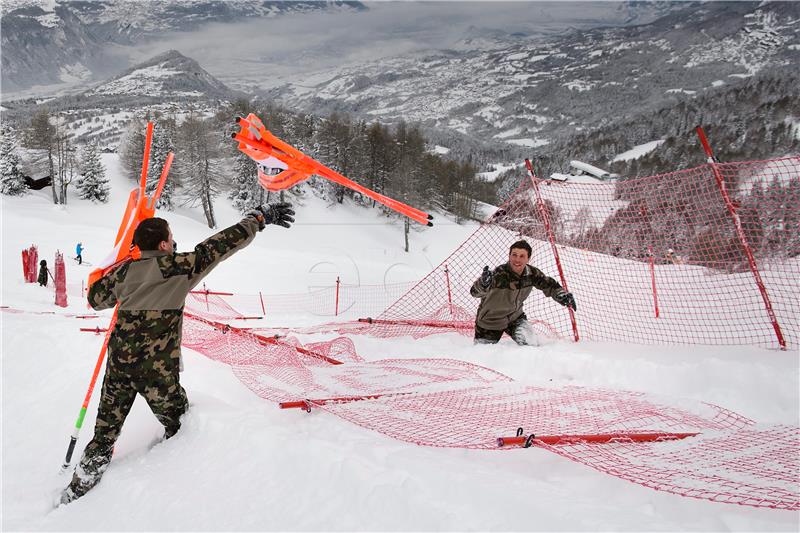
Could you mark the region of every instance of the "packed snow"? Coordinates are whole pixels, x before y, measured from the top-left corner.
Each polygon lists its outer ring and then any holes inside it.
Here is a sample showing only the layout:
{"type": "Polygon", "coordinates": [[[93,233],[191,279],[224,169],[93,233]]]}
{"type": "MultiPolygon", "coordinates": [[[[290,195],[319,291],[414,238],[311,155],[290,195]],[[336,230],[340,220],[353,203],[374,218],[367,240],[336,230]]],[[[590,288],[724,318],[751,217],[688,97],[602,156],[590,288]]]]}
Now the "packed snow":
{"type": "MultiPolygon", "coordinates": [[[[77,285],[92,269],[70,260],[77,241],[84,243],[86,261],[97,262],[110,250],[132,183],[122,177],[116,154],[103,155],[112,184],[111,202],[100,206],[71,197],[66,207],[52,206],[48,189],[20,198],[2,197],[2,265],[0,305],[24,312],[2,312],[2,359],[3,453],[2,530],[29,531],[290,531],[571,530],[797,531],[800,513],[746,507],[680,497],[611,477],[536,448],[505,452],[419,447],[374,433],[323,412],[283,411],[248,390],[227,367],[186,349],[182,381],[192,404],[177,437],[154,445],[162,430],[141,398],[136,401],[115,450],[115,457],[100,484],[80,500],[54,509],[52,501],[69,480],[59,470],[103,337],[78,328],[106,325],[110,314],[102,311],[100,319],[82,320],[66,315],[88,313],[85,303],[72,292],[66,310],[53,306],[53,289],[23,283],[19,252],[34,243],[49,265],[57,248],[65,252],[68,284],[77,285]]],[[[360,355],[369,361],[393,357],[447,357],[489,367],[527,384],[556,387],[579,385],[647,392],[714,403],[760,422],[799,425],[800,393],[798,353],[743,347],[661,346],[583,342],[558,342],[536,348],[516,346],[508,337],[496,346],[474,346],[469,338],[449,333],[424,339],[352,337],[360,355]]],[[[297,222],[290,230],[269,226],[252,245],[220,266],[205,280],[210,289],[241,293],[304,293],[338,275],[352,285],[419,280],[476,230],[476,224],[459,225],[440,215],[434,227],[412,231],[410,253],[403,252],[403,225],[370,209],[327,203],[307,192],[297,203],[297,222]]],[[[207,228],[199,211],[180,209],[160,214],[170,221],[179,250],[186,250],[215,231],[207,228]]],[[[100,389],[98,382],[76,450],[75,461],[91,436],[100,389]]],[[[215,205],[221,225],[234,224],[240,216],[221,198],[215,205]]],[[[264,324],[282,325],[284,317],[268,313],[264,324]]],[[[301,336],[302,342],[331,337],[301,336]]],[[[497,250],[499,264],[508,250],[497,250]]]]}
{"type": "Polygon", "coordinates": [[[626,161],[640,158],[656,149],[659,146],[665,142],[664,140],[656,140],[638,145],[618,155],[611,160],[611,162],[626,161]]]}

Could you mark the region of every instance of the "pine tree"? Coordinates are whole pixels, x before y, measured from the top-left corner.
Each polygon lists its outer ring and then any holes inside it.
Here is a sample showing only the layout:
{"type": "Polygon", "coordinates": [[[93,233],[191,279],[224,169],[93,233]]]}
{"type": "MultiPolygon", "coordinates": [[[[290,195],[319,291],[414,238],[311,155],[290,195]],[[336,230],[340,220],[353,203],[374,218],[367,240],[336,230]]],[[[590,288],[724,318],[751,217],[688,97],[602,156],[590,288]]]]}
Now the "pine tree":
{"type": "Polygon", "coordinates": [[[141,175],[142,161],[144,152],[146,133],[146,127],[145,122],[138,117],[133,117],[129,123],[124,135],[121,141],[119,150],[121,163],[129,178],[138,184],[141,175]]]}
{"type": "Polygon", "coordinates": [[[19,167],[20,159],[16,152],[17,146],[15,135],[17,134],[10,126],[4,126],[2,130],[2,138],[0,141],[0,193],[12,196],[18,196],[26,194],[28,190],[24,177],[19,167]]]}
{"type": "Polygon", "coordinates": [[[96,202],[107,203],[109,194],[109,181],[105,176],[105,169],[99,157],[96,143],[88,143],[84,150],[82,165],[83,170],[82,177],[77,181],[77,186],[79,197],[96,202]]]}
{"type": "Polygon", "coordinates": [[[262,204],[265,200],[264,189],[258,184],[257,165],[248,155],[238,151],[234,159],[234,166],[233,185],[229,194],[229,197],[232,201],[233,206],[243,214],[257,206],[262,204]]]}
{"type": "MultiPolygon", "coordinates": [[[[169,153],[175,151],[174,141],[176,125],[174,120],[168,119],[161,119],[154,123],[153,137],[150,158],[150,165],[145,189],[148,196],[155,191],[169,153]]],[[[170,175],[167,179],[155,207],[171,211],[174,207],[174,194],[178,184],[177,173],[170,175]]]]}

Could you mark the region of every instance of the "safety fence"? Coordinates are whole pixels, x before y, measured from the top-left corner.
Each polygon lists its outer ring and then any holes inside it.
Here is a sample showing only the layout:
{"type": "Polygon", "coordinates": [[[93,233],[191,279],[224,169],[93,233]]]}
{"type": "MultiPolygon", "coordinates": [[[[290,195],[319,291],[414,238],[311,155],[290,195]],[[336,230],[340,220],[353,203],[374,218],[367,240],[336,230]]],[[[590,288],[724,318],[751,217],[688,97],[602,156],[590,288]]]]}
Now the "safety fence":
{"type": "Polygon", "coordinates": [[[374,285],[350,285],[334,282],[331,286],[315,288],[304,293],[270,294],[255,294],[222,292],[204,287],[196,288],[187,300],[187,305],[196,306],[201,311],[205,306],[207,313],[216,305],[222,306],[223,312],[222,317],[229,316],[233,308],[237,309],[238,318],[267,316],[272,318],[296,315],[330,319],[355,319],[363,317],[375,317],[414,286],[415,282],[374,285]]]}
{"type": "Polygon", "coordinates": [[[525,237],[533,249],[530,263],[552,277],[574,294],[578,307],[575,313],[534,291],[523,308],[540,334],[575,340],[586,339],[651,344],[741,344],[776,348],[797,347],[800,340],[800,198],[800,156],[775,160],[724,164],[712,163],[685,171],[615,182],[589,183],[544,181],[531,176],[471,237],[405,295],[377,317],[384,325],[396,324],[394,335],[413,334],[413,328],[427,327],[432,320],[457,323],[475,315],[479,303],[468,291],[486,264],[493,267],[506,261],[510,243],[525,237]]]}
{"type": "Polygon", "coordinates": [[[390,359],[365,362],[357,353],[351,340],[345,337],[303,345],[296,338],[270,336],[229,325],[200,314],[188,313],[184,326],[183,345],[231,367],[237,378],[261,398],[280,403],[283,408],[321,409],[360,426],[406,442],[428,446],[505,450],[526,447],[542,448],[603,472],[658,490],[713,501],[779,509],[800,510],[800,428],[777,425],[760,425],[735,413],[707,403],[666,398],[640,393],[578,387],[548,388],[525,386],[494,370],[454,359],[390,359]]]}

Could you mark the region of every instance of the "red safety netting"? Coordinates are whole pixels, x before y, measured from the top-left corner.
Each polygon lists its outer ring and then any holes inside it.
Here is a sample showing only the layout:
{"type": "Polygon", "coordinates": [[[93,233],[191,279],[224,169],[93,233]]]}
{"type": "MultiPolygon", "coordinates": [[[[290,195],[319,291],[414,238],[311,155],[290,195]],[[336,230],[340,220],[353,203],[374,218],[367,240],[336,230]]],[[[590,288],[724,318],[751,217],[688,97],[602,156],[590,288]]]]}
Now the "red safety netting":
{"type": "Polygon", "coordinates": [[[236,319],[243,318],[242,314],[228,303],[221,295],[208,292],[190,292],[187,296],[185,303],[185,310],[211,319],[221,320],[236,319]]]}
{"type": "Polygon", "coordinates": [[[269,317],[293,315],[311,315],[315,317],[354,319],[364,317],[375,317],[414,286],[414,282],[389,283],[378,285],[361,285],[337,284],[332,279],[332,285],[323,287],[313,287],[309,291],[301,293],[273,294],[250,294],[238,293],[226,296],[224,300],[232,305],[243,314],[249,316],[261,315],[269,317]]]}
{"type": "Polygon", "coordinates": [[[768,161],[707,165],[683,171],[623,181],[592,183],[527,179],[502,207],[445,261],[377,318],[385,325],[395,324],[394,335],[411,334],[416,327],[427,327],[433,319],[449,321],[444,309],[458,309],[456,321],[475,315],[479,301],[471,297],[468,290],[486,264],[493,267],[506,261],[510,244],[520,238],[527,238],[533,249],[530,263],[565,285],[575,296],[579,308],[573,320],[568,311],[535,290],[523,308],[540,335],[638,343],[739,344],[773,347],[796,347],[800,338],[800,200],[800,157],[768,161]],[[728,206],[723,191],[731,198],[728,206]],[[725,187],[718,186],[717,174],[725,187]]]}
{"type": "Polygon", "coordinates": [[[665,398],[640,393],[573,387],[558,389],[525,386],[496,371],[453,359],[395,359],[364,362],[357,354],[351,341],[344,337],[303,346],[292,337],[268,337],[188,314],[184,326],[184,345],[232,367],[234,374],[259,397],[307,409],[320,408],[361,426],[407,442],[429,446],[498,449],[497,438],[515,436],[518,426],[542,441],[532,440],[533,444],[606,473],[658,490],[714,501],[780,509],[800,509],[800,429],[786,426],[760,426],[744,417],[711,404],[665,398]],[[613,438],[602,444],[590,444],[574,435],[613,434],[613,438]],[[655,442],[631,442],[630,434],[668,434],[655,442]],[[663,441],[670,435],[680,439],[663,441]]]}
{"type": "Polygon", "coordinates": [[[38,248],[32,244],[30,248],[22,250],[23,275],[26,283],[36,283],[38,278],[38,271],[39,267],[38,262],[38,248]]]}

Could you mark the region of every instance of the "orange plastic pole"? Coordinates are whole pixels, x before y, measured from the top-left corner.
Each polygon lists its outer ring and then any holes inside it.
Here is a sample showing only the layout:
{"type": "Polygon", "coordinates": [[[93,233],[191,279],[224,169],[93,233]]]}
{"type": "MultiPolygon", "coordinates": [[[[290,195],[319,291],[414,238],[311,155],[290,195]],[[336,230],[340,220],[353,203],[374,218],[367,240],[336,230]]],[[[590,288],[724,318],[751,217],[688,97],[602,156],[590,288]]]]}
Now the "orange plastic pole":
{"type": "Polygon", "coordinates": [[[70,464],[74,450],[85,416],[97,379],[105,357],[111,332],[114,328],[117,318],[118,304],[115,308],[109,325],[105,335],[104,342],[95,365],[91,379],[75,424],[75,428],[71,436],[64,462],[61,469],[67,469],[70,464]]]}
{"type": "Polygon", "coordinates": [[[144,197],[147,178],[148,173],[149,159],[151,147],[153,131],[153,123],[148,121],[147,126],[145,143],[142,168],[140,182],[140,189],[141,193],[140,198],[144,197]]]}
{"type": "Polygon", "coordinates": [[[241,125],[242,131],[246,130],[256,138],[252,139],[240,133],[234,133],[232,137],[242,144],[248,146],[251,150],[243,150],[250,155],[254,152],[267,156],[272,155],[290,166],[290,171],[283,172],[292,172],[293,182],[297,182],[297,172],[308,175],[317,174],[367,196],[408,217],[424,225],[432,226],[432,216],[420,210],[371,190],[364,187],[304,154],[300,151],[277,137],[263,127],[259,119],[257,125],[246,118],[237,117],[236,121],[241,125]]]}
{"type": "Polygon", "coordinates": [[[160,177],[157,187],[148,205],[148,209],[153,210],[155,206],[155,203],[160,196],[162,192],[165,185],[166,179],[170,169],[174,156],[173,152],[169,152],[163,168],[160,177]]]}

